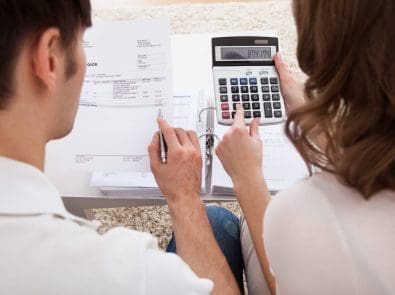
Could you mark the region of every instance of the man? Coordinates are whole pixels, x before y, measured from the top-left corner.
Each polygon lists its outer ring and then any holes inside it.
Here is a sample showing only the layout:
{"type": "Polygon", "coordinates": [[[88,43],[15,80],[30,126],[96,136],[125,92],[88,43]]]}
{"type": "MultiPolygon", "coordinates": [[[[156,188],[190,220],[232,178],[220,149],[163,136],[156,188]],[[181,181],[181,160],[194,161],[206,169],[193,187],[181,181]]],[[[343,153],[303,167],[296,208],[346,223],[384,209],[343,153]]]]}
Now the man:
{"type": "Polygon", "coordinates": [[[90,6],[89,0],[0,0],[0,237],[0,294],[209,294],[236,294],[240,292],[231,270],[215,239],[205,208],[199,196],[202,161],[196,134],[179,129],[174,130],[163,120],[158,121],[168,144],[168,165],[160,164],[157,134],[150,147],[150,154],[152,169],[169,205],[179,256],[164,253],[156,249],[156,241],[150,235],[120,228],[112,230],[103,236],[98,235],[93,225],[66,212],[58,193],[42,173],[44,165],[46,143],[50,140],[60,138],[68,134],[72,129],[85,72],[86,62],[82,42],[85,29],[91,25],[90,6]]]}

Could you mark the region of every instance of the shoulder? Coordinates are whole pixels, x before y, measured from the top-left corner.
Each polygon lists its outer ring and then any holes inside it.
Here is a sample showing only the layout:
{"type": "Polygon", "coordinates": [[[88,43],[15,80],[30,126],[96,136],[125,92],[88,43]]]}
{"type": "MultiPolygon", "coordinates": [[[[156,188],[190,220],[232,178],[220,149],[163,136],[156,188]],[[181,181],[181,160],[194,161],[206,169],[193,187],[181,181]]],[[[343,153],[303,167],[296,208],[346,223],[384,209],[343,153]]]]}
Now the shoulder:
{"type": "MultiPolygon", "coordinates": [[[[44,294],[55,293],[59,294],[82,293],[109,294],[128,294],[132,293],[143,294],[207,294],[211,291],[212,285],[211,281],[198,278],[195,274],[178,256],[160,251],[157,246],[157,240],[149,234],[135,231],[124,228],[115,228],[102,235],[88,227],[76,223],[67,219],[59,219],[49,215],[39,217],[18,219],[17,221],[0,222],[0,233],[3,237],[8,230],[13,230],[13,237],[2,244],[1,249],[8,249],[8,255],[1,258],[9,270],[0,268],[0,273],[5,276],[17,273],[20,280],[31,281],[30,288],[31,293],[44,294]],[[52,284],[43,283],[50,277],[52,284]]],[[[8,289],[4,284],[0,289],[15,291],[9,293],[18,293],[15,288],[21,288],[20,292],[29,292],[22,286],[15,285],[15,278],[10,277],[6,279],[10,284],[8,289]]]]}
{"type": "Polygon", "coordinates": [[[333,290],[333,284],[337,285],[338,294],[342,294],[346,290],[351,290],[354,276],[348,247],[344,241],[343,234],[337,222],[335,213],[328,199],[328,195],[332,194],[339,184],[334,176],[326,173],[321,173],[300,182],[290,189],[280,193],[273,198],[265,214],[264,225],[264,236],[265,248],[272,268],[278,281],[283,282],[279,287],[284,293],[299,294],[324,294],[323,290],[333,290]]]}

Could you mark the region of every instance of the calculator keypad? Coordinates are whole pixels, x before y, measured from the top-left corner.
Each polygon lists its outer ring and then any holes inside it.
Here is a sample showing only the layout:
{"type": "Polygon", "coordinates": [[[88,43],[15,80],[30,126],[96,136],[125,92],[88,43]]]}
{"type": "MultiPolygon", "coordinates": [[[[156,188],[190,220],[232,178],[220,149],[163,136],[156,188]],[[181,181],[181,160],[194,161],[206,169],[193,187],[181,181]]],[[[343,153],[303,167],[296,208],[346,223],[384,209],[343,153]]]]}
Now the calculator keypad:
{"type": "Polygon", "coordinates": [[[219,78],[218,83],[220,98],[221,119],[225,120],[234,119],[236,112],[237,104],[242,104],[244,111],[244,115],[246,119],[259,118],[283,118],[283,114],[278,77],[247,78],[235,78],[219,78]]]}

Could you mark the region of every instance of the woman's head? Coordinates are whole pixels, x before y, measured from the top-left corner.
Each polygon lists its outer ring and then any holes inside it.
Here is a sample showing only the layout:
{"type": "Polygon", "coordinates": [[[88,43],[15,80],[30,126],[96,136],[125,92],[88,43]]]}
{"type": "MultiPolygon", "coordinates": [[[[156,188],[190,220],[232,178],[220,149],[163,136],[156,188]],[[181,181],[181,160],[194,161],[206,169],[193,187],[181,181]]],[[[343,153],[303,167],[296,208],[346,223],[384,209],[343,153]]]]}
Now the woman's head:
{"type": "Polygon", "coordinates": [[[339,175],[347,184],[357,188],[366,198],[383,189],[395,189],[395,2],[391,0],[294,0],[294,12],[298,34],[298,44],[297,55],[301,69],[309,76],[306,85],[306,94],[309,100],[305,107],[297,110],[288,117],[287,133],[307,162],[339,175]],[[325,149],[321,151],[310,140],[319,134],[326,140],[325,149]]]}

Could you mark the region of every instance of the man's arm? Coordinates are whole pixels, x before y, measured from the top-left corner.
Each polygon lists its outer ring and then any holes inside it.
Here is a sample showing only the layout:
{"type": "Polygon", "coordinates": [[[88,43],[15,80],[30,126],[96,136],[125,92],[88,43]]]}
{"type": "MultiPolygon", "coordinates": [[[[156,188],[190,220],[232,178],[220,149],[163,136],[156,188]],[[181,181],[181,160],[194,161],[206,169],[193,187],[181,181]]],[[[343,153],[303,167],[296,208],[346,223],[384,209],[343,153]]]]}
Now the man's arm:
{"type": "Polygon", "coordinates": [[[201,184],[202,162],[199,141],[195,132],[187,132],[181,129],[173,129],[162,119],[157,119],[167,144],[168,150],[167,164],[161,164],[159,134],[155,135],[149,148],[151,167],[157,182],[168,203],[177,245],[177,253],[192,269],[199,277],[211,279],[214,283],[214,289],[213,294],[241,294],[238,286],[230,268],[216,241],[207,216],[205,207],[200,197],[201,184]]]}

